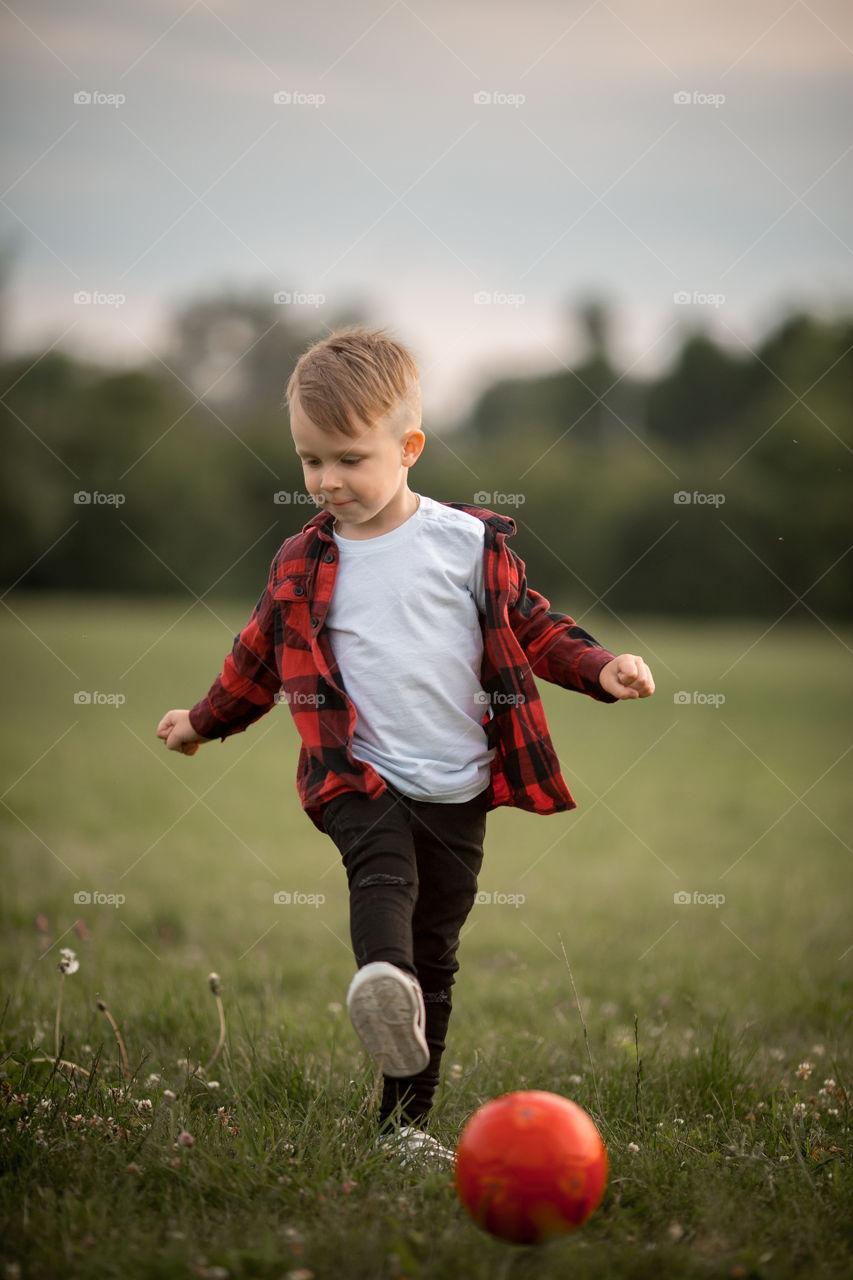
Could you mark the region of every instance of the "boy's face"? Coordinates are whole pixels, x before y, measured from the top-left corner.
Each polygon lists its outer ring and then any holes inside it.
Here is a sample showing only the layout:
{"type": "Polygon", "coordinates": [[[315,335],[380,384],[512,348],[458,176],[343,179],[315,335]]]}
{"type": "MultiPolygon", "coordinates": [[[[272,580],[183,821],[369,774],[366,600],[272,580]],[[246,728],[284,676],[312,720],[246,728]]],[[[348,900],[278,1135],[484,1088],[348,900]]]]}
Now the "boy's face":
{"type": "Polygon", "coordinates": [[[408,470],[421,453],[425,438],[421,428],[409,425],[420,420],[406,405],[371,426],[365,425],[356,436],[321,430],[303,413],[296,394],[290,404],[291,431],[297,453],[302,463],[306,487],[316,502],[336,516],[338,535],[356,539],[371,538],[390,531],[405,521],[414,511],[414,496],[408,488],[408,470]]]}

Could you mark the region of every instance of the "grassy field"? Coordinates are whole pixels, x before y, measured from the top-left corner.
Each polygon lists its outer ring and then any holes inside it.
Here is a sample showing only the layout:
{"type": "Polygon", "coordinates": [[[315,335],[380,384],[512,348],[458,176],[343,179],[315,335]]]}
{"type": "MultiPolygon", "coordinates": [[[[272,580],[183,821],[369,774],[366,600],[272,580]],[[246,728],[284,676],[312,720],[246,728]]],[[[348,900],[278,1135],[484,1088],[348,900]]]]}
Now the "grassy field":
{"type": "Polygon", "coordinates": [[[609,707],[544,686],[551,729],[579,810],[547,819],[504,809],[490,816],[481,897],[465,929],[445,1076],[432,1130],[449,1145],[479,1103],[510,1088],[543,1088],[570,1096],[591,1112],[608,1144],[612,1176],[601,1209],[574,1235],[532,1249],[507,1246],[482,1234],[459,1206],[447,1174],[404,1172],[373,1150],[374,1076],[341,1009],[352,970],[344,879],[333,845],[302,815],[295,792],[296,736],[284,707],[246,733],[188,759],[167,753],[154,737],[159,715],[204,693],[247,612],[244,603],[133,602],[9,596],[3,622],[3,970],[0,1141],[5,1277],[399,1277],[840,1277],[852,1274],[849,1092],[851,1087],[850,637],[821,627],[691,626],[634,618],[629,628],[604,615],[583,620],[611,649],[643,652],[654,668],[659,692],[648,702],[609,707]],[[221,1024],[208,973],[220,974],[227,1037],[211,1068],[221,1024]],[[81,968],[61,980],[56,965],[63,946],[76,951],[81,968]],[[55,1069],[59,989],[62,1057],[92,1074],[55,1069]],[[131,1074],[126,1076],[102,1001],[122,1032],[131,1074]]]}

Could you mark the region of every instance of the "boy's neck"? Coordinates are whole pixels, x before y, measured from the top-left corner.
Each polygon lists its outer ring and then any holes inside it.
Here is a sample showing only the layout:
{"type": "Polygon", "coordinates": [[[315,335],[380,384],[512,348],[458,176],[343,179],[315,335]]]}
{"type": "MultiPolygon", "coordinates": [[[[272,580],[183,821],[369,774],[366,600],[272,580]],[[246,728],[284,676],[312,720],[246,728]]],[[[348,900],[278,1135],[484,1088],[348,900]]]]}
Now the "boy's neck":
{"type": "Polygon", "coordinates": [[[399,516],[391,515],[387,522],[373,523],[380,517],[376,517],[361,524],[354,524],[335,519],[333,527],[335,536],[349,540],[367,540],[385,535],[400,527],[415,515],[420,506],[420,496],[407,488],[405,492],[405,503],[399,516]]]}

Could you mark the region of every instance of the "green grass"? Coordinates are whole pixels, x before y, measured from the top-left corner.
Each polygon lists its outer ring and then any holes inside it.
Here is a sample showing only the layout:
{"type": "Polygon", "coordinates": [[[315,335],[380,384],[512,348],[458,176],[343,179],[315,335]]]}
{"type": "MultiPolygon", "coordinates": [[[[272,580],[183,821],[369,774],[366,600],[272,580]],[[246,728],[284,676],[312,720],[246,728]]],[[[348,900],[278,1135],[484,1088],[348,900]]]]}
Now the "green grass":
{"type": "Polygon", "coordinates": [[[166,753],[153,734],[166,708],[190,704],[206,690],[246,613],[245,604],[152,602],[17,595],[3,619],[3,968],[0,1148],[3,1260],[26,1277],[231,1275],[278,1278],[303,1269],[317,1277],[843,1277],[852,1273],[850,1152],[851,1022],[849,635],[757,623],[693,627],[634,618],[629,629],[602,615],[584,622],[613,649],[644,652],[659,681],[653,700],[611,708],[543,686],[552,733],[580,809],[548,820],[505,809],[490,815],[481,890],[493,898],[476,906],[464,931],[446,1071],[432,1130],[449,1144],[479,1103],[507,1089],[543,1087],[572,1097],[592,1113],[610,1148],[611,1178],[602,1207],[578,1233],[535,1249],[513,1248],[483,1235],[460,1208],[446,1174],[404,1174],[373,1151],[374,1077],[340,1008],[352,970],[344,878],[333,846],[301,813],[294,788],[297,740],[284,707],[246,733],[188,759],[166,753]],[[81,969],[63,980],[63,1057],[93,1072],[72,1082],[53,1067],[59,948],[75,949],[81,969]],[[221,974],[227,1041],[208,1076],[193,1071],[215,1053],[220,1021],[206,975],[221,974]],[[100,997],[119,1023],[133,1074],[127,1081],[100,997]],[[78,891],[125,895],[122,906],[74,903],[78,891]],[[124,704],[74,704],[77,690],[122,695],[124,704]],[[675,892],[726,896],[722,904],[673,902],[675,892]],[[693,701],[693,693],[725,696],[721,705],[693,701]],[[292,893],[290,906],[273,903],[277,889],[292,893]]]}

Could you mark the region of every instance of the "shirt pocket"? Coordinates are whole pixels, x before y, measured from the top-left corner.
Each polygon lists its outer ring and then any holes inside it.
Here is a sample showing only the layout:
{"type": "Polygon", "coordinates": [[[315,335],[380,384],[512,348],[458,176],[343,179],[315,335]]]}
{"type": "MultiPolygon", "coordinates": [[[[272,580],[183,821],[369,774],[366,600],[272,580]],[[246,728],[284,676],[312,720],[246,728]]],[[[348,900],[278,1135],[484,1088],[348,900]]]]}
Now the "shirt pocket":
{"type": "Polygon", "coordinates": [[[293,574],[284,579],[274,590],[273,597],[277,613],[281,639],[285,648],[294,649],[310,648],[311,641],[310,601],[307,574],[293,574]]]}

